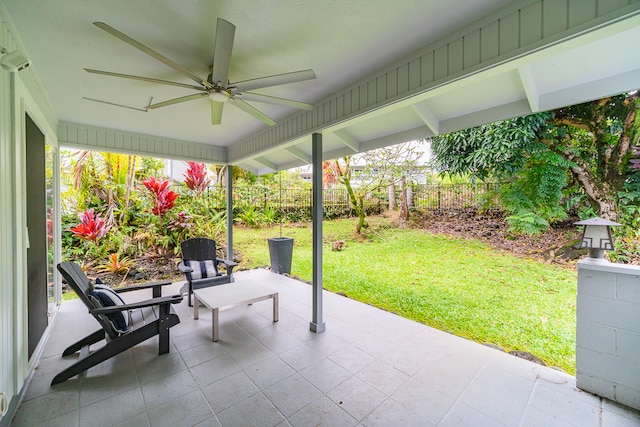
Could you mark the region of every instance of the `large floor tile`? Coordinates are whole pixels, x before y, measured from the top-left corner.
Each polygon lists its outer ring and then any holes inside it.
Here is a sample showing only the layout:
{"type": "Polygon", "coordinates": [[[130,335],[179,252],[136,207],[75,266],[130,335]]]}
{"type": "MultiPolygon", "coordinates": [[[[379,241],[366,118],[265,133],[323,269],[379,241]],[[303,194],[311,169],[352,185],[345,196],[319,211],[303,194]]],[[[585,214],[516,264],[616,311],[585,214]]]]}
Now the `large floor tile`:
{"type": "Polygon", "coordinates": [[[277,408],[287,417],[295,413],[313,401],[318,399],[322,396],[321,392],[301,375],[295,374],[265,389],[264,393],[277,408]]]}
{"type": "Polygon", "coordinates": [[[212,417],[214,414],[207,401],[199,389],[188,394],[165,403],[148,411],[149,419],[152,427],[192,426],[197,424],[212,417]]]}
{"type": "Polygon", "coordinates": [[[283,416],[265,396],[261,392],[254,395],[219,413],[218,418],[223,426],[263,427],[269,427],[278,425],[284,420],[283,416]]]}
{"type": "Polygon", "coordinates": [[[49,382],[61,370],[78,360],[78,354],[61,358],[61,349],[94,330],[96,326],[82,304],[66,300],[56,315],[52,330],[12,425],[17,426],[64,426],[107,425],[134,427],[174,425],[202,427],[339,425],[412,427],[484,425],[611,427],[640,425],[640,412],[578,390],[574,377],[437,330],[324,290],[326,331],[320,335],[310,331],[311,285],[261,269],[236,273],[237,281],[249,277],[279,289],[281,314],[279,323],[271,322],[271,307],[267,304],[237,307],[222,314],[220,342],[211,342],[211,311],[203,309],[197,321],[185,302],[174,307],[182,321],[171,330],[170,353],[159,356],[156,336],[90,369],[87,373],[52,387],[49,382]]]}

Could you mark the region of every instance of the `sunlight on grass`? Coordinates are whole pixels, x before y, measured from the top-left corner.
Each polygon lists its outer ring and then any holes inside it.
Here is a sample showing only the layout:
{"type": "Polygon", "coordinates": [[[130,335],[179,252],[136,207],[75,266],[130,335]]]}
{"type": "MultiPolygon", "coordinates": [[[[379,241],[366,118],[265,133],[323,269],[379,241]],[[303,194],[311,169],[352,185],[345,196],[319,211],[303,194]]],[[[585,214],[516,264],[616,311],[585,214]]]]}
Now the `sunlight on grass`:
{"type": "MultiPolygon", "coordinates": [[[[495,250],[480,242],[433,235],[420,230],[403,230],[392,228],[385,218],[370,218],[371,226],[366,239],[355,239],[353,232],[355,224],[353,219],[328,221],[324,223],[323,284],[325,288],[451,333],[483,343],[499,345],[507,350],[520,350],[532,353],[550,365],[559,367],[575,375],[575,325],[576,271],[523,259],[495,250]],[[333,240],[346,240],[342,251],[330,251],[333,240]]],[[[279,236],[279,226],[271,229],[234,229],[235,247],[244,257],[241,267],[248,268],[270,265],[266,238],[279,236]]],[[[311,230],[311,225],[284,228],[284,235],[294,239],[292,274],[309,281],[312,269],[311,230]]]]}

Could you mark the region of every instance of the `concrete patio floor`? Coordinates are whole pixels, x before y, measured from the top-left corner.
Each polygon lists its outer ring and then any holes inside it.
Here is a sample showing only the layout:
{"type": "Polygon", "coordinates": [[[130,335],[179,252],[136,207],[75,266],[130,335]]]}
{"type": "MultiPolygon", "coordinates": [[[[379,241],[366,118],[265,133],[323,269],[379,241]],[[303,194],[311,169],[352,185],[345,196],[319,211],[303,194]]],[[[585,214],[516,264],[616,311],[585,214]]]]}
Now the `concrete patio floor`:
{"type": "MultiPolygon", "coordinates": [[[[273,324],[271,300],[220,312],[220,342],[211,342],[211,312],[203,308],[197,321],[185,301],[176,308],[182,322],[171,330],[171,353],[158,357],[156,337],[123,353],[52,389],[49,382],[57,372],[77,360],[77,356],[61,358],[64,347],[98,327],[78,300],[64,302],[56,316],[50,336],[12,426],[341,426],[640,426],[640,413],[577,389],[573,377],[380,310],[335,294],[324,292],[325,334],[315,334],[309,331],[311,316],[311,286],[264,270],[235,273],[236,280],[256,280],[276,288],[280,294],[280,321],[273,324]]],[[[176,292],[183,283],[175,283],[171,289],[176,292]]]]}

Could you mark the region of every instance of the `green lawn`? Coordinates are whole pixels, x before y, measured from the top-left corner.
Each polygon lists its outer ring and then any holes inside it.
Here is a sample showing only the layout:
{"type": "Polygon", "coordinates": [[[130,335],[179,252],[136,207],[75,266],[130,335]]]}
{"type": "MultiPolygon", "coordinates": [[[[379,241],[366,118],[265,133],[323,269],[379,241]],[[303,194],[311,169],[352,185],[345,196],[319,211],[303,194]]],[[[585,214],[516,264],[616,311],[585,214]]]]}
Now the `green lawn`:
{"type": "MultiPolygon", "coordinates": [[[[356,220],[334,220],[324,222],[323,283],[325,288],[451,333],[483,343],[499,345],[507,350],[523,350],[538,356],[549,365],[557,366],[575,375],[575,323],[576,271],[519,258],[494,250],[480,242],[439,236],[418,230],[393,229],[385,218],[369,218],[370,225],[368,239],[355,240],[353,232],[356,220]],[[331,251],[331,243],[334,239],[347,241],[342,251],[331,251]]],[[[234,228],[234,246],[244,257],[241,267],[248,268],[270,265],[266,238],[279,236],[279,227],[258,230],[234,228]]],[[[284,227],[283,235],[294,239],[292,274],[309,281],[312,273],[311,225],[299,227],[284,227]]]]}

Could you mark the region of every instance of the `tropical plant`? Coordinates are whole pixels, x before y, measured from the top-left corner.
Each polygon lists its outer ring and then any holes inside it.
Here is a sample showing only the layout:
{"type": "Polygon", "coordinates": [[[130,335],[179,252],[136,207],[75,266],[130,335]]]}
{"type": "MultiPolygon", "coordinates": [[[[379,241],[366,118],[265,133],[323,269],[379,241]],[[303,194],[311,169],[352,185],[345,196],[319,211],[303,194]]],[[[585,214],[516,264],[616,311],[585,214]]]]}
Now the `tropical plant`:
{"type": "Polygon", "coordinates": [[[115,252],[110,254],[107,262],[98,267],[99,271],[109,272],[117,274],[121,274],[126,273],[134,266],[134,262],[127,257],[119,258],[119,253],[115,252]]]}
{"type": "Polygon", "coordinates": [[[78,218],[80,219],[81,223],[74,227],[70,227],[69,229],[73,234],[82,239],[92,242],[97,245],[98,241],[108,233],[110,226],[105,225],[104,219],[98,214],[94,214],[94,210],[93,208],[78,214],[78,218]]]}
{"type": "Polygon", "coordinates": [[[468,173],[481,179],[492,177],[505,181],[511,181],[534,163],[551,154],[563,159],[554,164],[564,167],[564,172],[572,178],[566,182],[579,188],[587,197],[594,211],[604,218],[614,220],[618,218],[618,194],[623,191],[631,168],[640,167],[634,147],[638,144],[640,133],[640,101],[638,90],[544,113],[540,113],[481,126],[432,138],[432,149],[435,155],[435,164],[439,171],[450,173],[468,173]]]}
{"type": "Polygon", "coordinates": [[[203,191],[207,189],[210,184],[211,180],[207,176],[207,172],[204,163],[188,162],[189,167],[184,174],[185,180],[184,182],[187,187],[194,192],[196,196],[199,196],[203,191]]]}
{"type": "Polygon", "coordinates": [[[163,217],[167,212],[173,208],[178,195],[170,189],[172,183],[168,180],[158,179],[152,176],[144,180],[143,184],[151,193],[153,198],[154,204],[152,211],[153,214],[159,217],[163,217]]]}
{"type": "Polygon", "coordinates": [[[262,216],[260,212],[253,206],[249,206],[244,209],[237,215],[237,219],[243,223],[247,226],[251,228],[259,228],[262,222],[262,216]]]}

